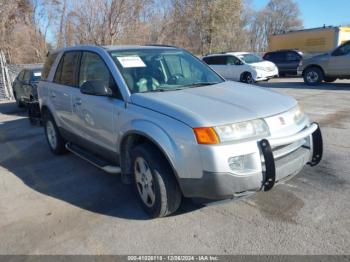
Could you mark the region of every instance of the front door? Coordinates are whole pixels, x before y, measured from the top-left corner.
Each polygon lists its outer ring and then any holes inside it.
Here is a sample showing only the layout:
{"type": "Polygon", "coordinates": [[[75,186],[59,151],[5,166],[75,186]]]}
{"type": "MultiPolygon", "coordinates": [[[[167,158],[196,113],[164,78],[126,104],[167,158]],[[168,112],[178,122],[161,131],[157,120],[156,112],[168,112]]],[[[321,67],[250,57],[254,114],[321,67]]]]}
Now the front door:
{"type": "Polygon", "coordinates": [[[331,55],[329,62],[328,71],[330,75],[339,77],[344,76],[349,76],[350,74],[350,42],[348,42],[341,46],[336,49],[331,55]]]}
{"type": "Polygon", "coordinates": [[[84,94],[80,92],[76,92],[72,98],[73,108],[73,112],[76,118],[77,128],[82,139],[86,141],[86,142],[83,146],[98,153],[102,153],[110,151],[115,152],[117,151],[117,123],[120,112],[124,109],[124,103],[113,78],[108,68],[101,57],[95,53],[86,51],[82,53],[79,75],[79,88],[87,81],[103,81],[113,92],[113,96],[99,96],[91,94],[84,94]]]}

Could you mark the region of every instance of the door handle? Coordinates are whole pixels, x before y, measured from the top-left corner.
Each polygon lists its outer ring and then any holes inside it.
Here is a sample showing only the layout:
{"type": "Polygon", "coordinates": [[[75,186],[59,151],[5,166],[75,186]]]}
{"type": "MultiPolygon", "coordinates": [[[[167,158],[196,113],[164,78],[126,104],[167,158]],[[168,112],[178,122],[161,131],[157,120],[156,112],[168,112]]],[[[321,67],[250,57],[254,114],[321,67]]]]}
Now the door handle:
{"type": "Polygon", "coordinates": [[[75,105],[82,105],[82,100],[79,98],[78,97],[75,101],[75,105]]]}
{"type": "Polygon", "coordinates": [[[57,97],[56,96],[56,95],[53,91],[51,94],[52,99],[53,98],[57,97]]]}

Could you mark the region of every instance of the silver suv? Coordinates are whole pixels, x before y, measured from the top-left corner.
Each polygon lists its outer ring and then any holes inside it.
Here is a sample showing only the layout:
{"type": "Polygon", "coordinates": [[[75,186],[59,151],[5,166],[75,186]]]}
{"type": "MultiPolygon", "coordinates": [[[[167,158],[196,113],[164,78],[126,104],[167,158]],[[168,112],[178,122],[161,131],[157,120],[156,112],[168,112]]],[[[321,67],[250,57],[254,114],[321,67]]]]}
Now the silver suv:
{"type": "Polygon", "coordinates": [[[319,85],[322,81],[329,82],[333,82],[339,79],[350,79],[350,41],[348,41],[331,52],[316,56],[310,58],[303,61],[300,65],[298,69],[298,74],[303,76],[305,83],[312,86],[319,85]]]}
{"type": "Polygon", "coordinates": [[[318,125],[310,122],[293,98],[261,88],[224,80],[199,59],[182,49],[164,46],[120,46],[116,47],[78,46],[53,52],[48,56],[43,73],[44,80],[39,83],[39,100],[48,145],[54,154],[62,154],[68,150],[107,172],[121,174],[123,183],[133,183],[144,208],[152,218],[169,215],[177,210],[183,196],[211,200],[235,199],[257,191],[269,191],[274,185],[299,173],[306,164],[317,165],[322,158],[322,137],[318,125]]]}

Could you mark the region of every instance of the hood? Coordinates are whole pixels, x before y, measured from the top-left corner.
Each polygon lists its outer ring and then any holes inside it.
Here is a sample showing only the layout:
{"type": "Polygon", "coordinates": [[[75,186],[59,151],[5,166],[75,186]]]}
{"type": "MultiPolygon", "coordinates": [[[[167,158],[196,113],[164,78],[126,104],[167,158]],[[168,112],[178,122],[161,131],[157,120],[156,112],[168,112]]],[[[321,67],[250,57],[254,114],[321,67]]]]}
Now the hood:
{"type": "Polygon", "coordinates": [[[185,123],[191,127],[204,127],[215,126],[244,121],[271,116],[289,110],[298,103],[292,98],[263,88],[236,82],[226,81],[215,85],[184,89],[184,90],[171,91],[151,93],[136,93],[131,95],[131,100],[133,104],[138,105],[169,116],[185,123]]]}
{"type": "Polygon", "coordinates": [[[305,62],[307,61],[311,61],[323,59],[327,59],[330,54],[331,53],[325,53],[321,54],[305,58],[305,60],[304,58],[305,62]]]}

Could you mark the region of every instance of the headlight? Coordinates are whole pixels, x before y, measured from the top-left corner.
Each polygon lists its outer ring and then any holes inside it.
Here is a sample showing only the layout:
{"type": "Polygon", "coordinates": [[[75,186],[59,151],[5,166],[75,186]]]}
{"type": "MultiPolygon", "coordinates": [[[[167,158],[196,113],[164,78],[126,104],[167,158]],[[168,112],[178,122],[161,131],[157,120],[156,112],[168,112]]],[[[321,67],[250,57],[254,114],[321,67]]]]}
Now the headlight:
{"type": "Polygon", "coordinates": [[[264,137],[269,135],[269,130],[267,125],[264,120],[258,119],[253,121],[242,122],[233,124],[214,127],[214,129],[218,136],[221,142],[225,142],[239,140],[259,138],[264,137]]]}
{"type": "Polygon", "coordinates": [[[299,106],[294,107],[291,111],[290,111],[293,117],[293,121],[298,124],[304,121],[306,117],[306,116],[301,107],[299,106]]]}
{"type": "Polygon", "coordinates": [[[265,71],[266,69],[264,67],[256,66],[252,66],[253,68],[257,70],[261,70],[265,71]]]}

